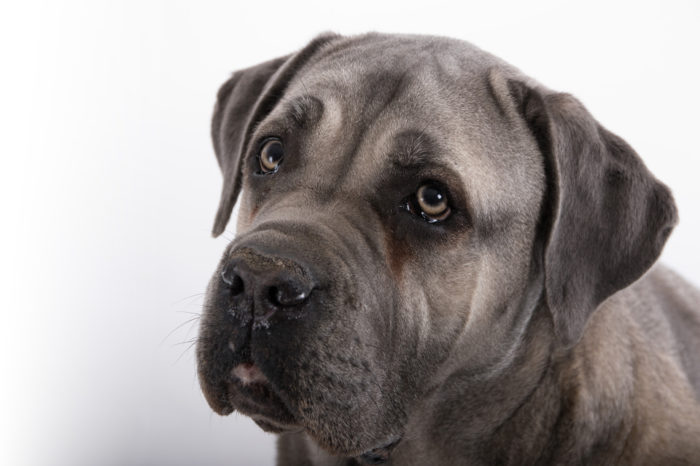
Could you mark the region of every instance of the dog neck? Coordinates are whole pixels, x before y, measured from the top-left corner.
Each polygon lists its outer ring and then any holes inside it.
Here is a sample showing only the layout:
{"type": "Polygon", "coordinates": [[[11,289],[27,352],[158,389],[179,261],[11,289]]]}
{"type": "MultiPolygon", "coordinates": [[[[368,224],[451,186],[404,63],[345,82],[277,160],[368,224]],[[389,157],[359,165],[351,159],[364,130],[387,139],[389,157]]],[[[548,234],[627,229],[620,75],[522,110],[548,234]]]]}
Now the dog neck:
{"type": "Polygon", "coordinates": [[[691,405],[683,400],[659,399],[662,386],[676,383],[674,374],[669,373],[664,381],[645,379],[643,375],[653,373],[647,366],[657,363],[663,356],[646,347],[629,315],[626,319],[607,309],[600,309],[594,316],[582,341],[570,349],[559,348],[553,335],[551,319],[545,306],[540,306],[534,312],[519,346],[507,367],[490,377],[475,377],[469,372],[455,372],[413,415],[401,445],[392,455],[397,464],[455,464],[469,457],[474,464],[639,464],[651,451],[666,452],[661,458],[685,458],[699,432],[665,432],[663,426],[672,424],[688,414],[679,411],[679,407],[691,405]],[[626,333],[629,341],[620,344],[620,336],[626,333]],[[641,443],[649,447],[643,452],[638,448],[641,443]]]}
{"type": "Polygon", "coordinates": [[[304,455],[313,465],[370,464],[382,462],[404,465],[435,464],[640,464],[655,451],[662,465],[664,458],[692,458],[693,444],[700,435],[690,424],[685,433],[663,429],[689,413],[682,413],[682,407],[692,405],[686,400],[663,399],[663,387],[678,382],[673,372],[664,372],[663,380],[650,380],[643,374],[653,374],[662,370],[664,356],[651,346],[635,324],[635,316],[621,314],[620,310],[601,308],[594,314],[581,341],[571,349],[557,347],[548,308],[540,303],[529,315],[524,330],[517,335],[517,343],[503,350],[508,354],[498,365],[498,370],[453,370],[448,376],[436,378],[434,387],[412,409],[401,440],[390,449],[366,458],[342,459],[328,454],[303,434],[282,436],[280,440],[281,451],[291,451],[303,445],[304,455]]]}

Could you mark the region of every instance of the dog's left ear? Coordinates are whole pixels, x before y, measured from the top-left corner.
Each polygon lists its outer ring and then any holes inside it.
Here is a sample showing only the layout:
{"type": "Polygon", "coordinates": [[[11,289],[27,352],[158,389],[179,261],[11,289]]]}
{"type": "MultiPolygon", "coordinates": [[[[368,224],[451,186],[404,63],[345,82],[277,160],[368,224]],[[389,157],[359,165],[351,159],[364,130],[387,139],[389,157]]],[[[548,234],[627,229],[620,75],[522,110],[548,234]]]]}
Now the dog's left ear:
{"type": "Polygon", "coordinates": [[[608,131],[597,122],[577,99],[568,94],[556,93],[518,79],[510,79],[504,84],[544,157],[548,185],[542,217],[546,237],[544,254],[545,294],[558,339],[562,345],[570,347],[580,340],[590,315],[607,298],[640,278],[656,260],[677,221],[677,210],[670,190],[653,176],[636,153],[624,140],[608,131]]]}
{"type": "Polygon", "coordinates": [[[211,131],[212,140],[217,159],[224,179],[220,202],[216,216],[212,233],[215,238],[224,231],[229,220],[240,191],[242,182],[242,160],[246,151],[249,137],[256,124],[268,115],[278,101],[282,98],[289,83],[294,76],[320,48],[339,36],[327,33],[319,36],[297,53],[265,62],[249,68],[237,71],[219,89],[212,120],[211,131]]]}

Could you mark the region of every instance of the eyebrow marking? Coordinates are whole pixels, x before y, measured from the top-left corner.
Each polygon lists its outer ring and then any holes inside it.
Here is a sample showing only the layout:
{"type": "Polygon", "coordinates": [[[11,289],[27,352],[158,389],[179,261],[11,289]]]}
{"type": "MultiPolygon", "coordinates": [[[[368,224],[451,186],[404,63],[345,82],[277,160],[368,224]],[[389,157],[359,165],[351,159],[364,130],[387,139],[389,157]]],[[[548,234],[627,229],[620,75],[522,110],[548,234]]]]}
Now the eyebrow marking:
{"type": "Polygon", "coordinates": [[[308,95],[304,95],[292,99],[286,103],[286,113],[295,125],[301,128],[307,128],[318,123],[323,115],[324,107],[322,101],[315,97],[308,95]]]}
{"type": "Polygon", "coordinates": [[[404,130],[395,137],[395,145],[392,154],[391,163],[400,168],[409,168],[422,167],[435,162],[435,159],[439,153],[438,147],[433,138],[428,135],[423,131],[411,130],[404,130]]]}

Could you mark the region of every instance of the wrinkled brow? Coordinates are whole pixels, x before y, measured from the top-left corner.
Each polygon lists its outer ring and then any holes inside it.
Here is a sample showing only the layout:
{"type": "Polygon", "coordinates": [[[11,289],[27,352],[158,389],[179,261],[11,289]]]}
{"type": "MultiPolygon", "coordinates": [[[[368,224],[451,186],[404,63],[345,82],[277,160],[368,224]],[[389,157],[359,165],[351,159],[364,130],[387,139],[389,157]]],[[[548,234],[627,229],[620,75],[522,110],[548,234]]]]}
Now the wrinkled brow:
{"type": "Polygon", "coordinates": [[[317,98],[309,95],[304,95],[291,99],[285,103],[285,115],[287,115],[293,124],[301,128],[307,128],[317,124],[323,115],[324,107],[323,103],[317,98]]]}
{"type": "Polygon", "coordinates": [[[434,139],[423,131],[409,129],[401,132],[395,137],[394,146],[392,152],[391,161],[392,165],[398,168],[421,168],[427,165],[435,165],[439,160],[440,150],[434,139]]]}

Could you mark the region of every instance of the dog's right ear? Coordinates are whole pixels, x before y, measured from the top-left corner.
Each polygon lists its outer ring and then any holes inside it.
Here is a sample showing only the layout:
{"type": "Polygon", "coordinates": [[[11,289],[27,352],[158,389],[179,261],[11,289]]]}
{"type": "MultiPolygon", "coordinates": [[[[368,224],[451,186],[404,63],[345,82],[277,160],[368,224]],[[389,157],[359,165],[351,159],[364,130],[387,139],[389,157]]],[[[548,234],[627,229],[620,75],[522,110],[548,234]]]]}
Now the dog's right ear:
{"type": "Polygon", "coordinates": [[[214,237],[219,236],[226,228],[243,183],[241,170],[243,157],[246,152],[250,134],[258,122],[267,116],[282,97],[289,83],[295,75],[320,48],[339,36],[332,34],[324,34],[314,39],[305,47],[297,53],[265,62],[249,68],[237,71],[219,89],[212,120],[211,132],[214,149],[224,179],[220,202],[216,216],[212,233],[214,237]]]}

